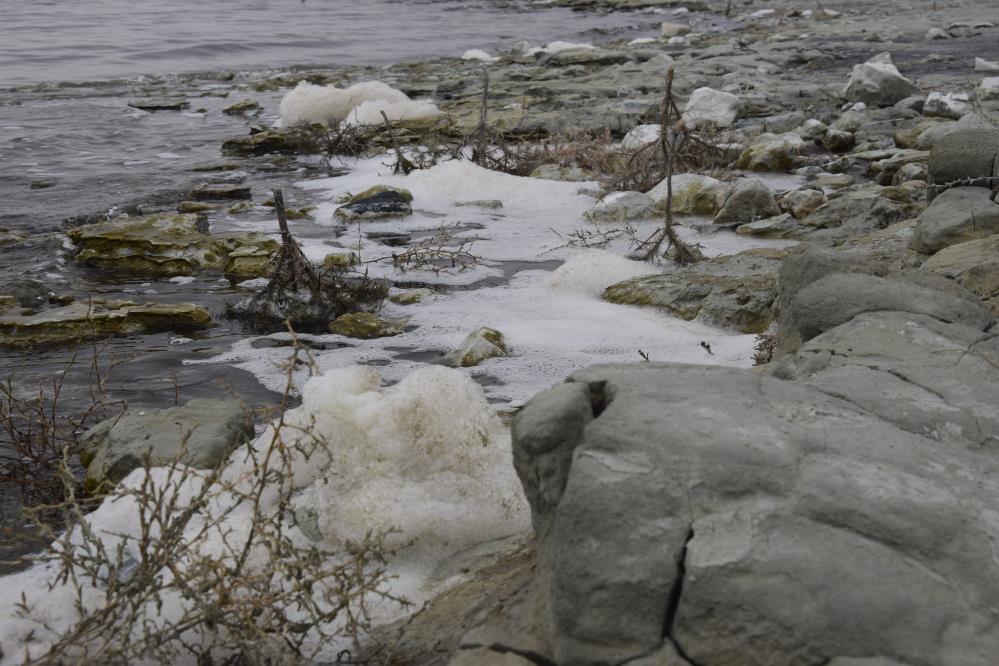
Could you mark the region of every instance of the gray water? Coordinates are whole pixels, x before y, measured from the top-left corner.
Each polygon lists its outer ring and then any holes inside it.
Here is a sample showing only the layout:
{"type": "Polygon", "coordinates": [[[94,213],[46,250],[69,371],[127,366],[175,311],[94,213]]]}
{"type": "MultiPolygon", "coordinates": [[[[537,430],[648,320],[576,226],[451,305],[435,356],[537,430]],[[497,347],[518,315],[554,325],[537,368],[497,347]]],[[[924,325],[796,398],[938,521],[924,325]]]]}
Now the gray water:
{"type": "MultiPolygon", "coordinates": [[[[3,0],[0,6],[0,86],[41,82],[84,81],[207,70],[265,68],[302,64],[383,64],[430,56],[459,56],[467,48],[498,48],[520,40],[539,41],[584,34],[594,26],[593,16],[561,9],[535,10],[544,3],[519,0],[35,0],[29,1],[3,0]]],[[[635,19],[620,15],[600,20],[601,27],[629,25],[635,19]]]]}

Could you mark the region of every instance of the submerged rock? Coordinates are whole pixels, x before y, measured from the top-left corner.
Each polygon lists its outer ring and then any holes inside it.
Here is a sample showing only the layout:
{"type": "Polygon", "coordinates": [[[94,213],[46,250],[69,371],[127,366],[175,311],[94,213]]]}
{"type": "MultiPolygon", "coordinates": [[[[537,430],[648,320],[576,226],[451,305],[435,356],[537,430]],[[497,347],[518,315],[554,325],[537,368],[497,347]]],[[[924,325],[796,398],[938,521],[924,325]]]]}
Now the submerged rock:
{"type": "Polygon", "coordinates": [[[136,100],[128,102],[128,106],[134,108],[146,111],[155,111],[168,110],[177,111],[186,109],[190,107],[190,103],[187,99],[181,98],[147,98],[149,99],[136,100]]]}
{"type": "Polygon", "coordinates": [[[247,257],[271,257],[279,248],[277,241],[258,233],[211,236],[203,232],[197,216],[192,214],[155,214],[146,216],[118,218],[102,223],[77,227],[66,232],[78,249],[76,260],[85,266],[156,276],[189,275],[204,271],[246,273],[245,268],[229,265],[234,261],[245,266],[247,257]]]}
{"type": "Polygon", "coordinates": [[[237,400],[196,399],[179,408],[141,410],[131,409],[116,417],[102,421],[83,435],[81,461],[86,467],[84,486],[90,492],[108,490],[135,469],[142,467],[147,454],[151,466],[164,466],[177,462],[200,469],[211,469],[226,459],[233,450],[250,439],[254,433],[252,414],[237,400]]]}
{"type": "Polygon", "coordinates": [[[387,189],[365,197],[352,200],[351,202],[337,208],[334,214],[338,218],[346,220],[375,219],[390,217],[399,217],[412,214],[412,208],[407,197],[403,194],[393,189],[387,189]]]}
{"type": "Polygon", "coordinates": [[[492,328],[483,327],[470,334],[465,339],[456,349],[446,355],[442,360],[444,364],[453,367],[470,367],[478,365],[486,359],[506,356],[510,353],[502,333],[492,328]]]}
{"type": "Polygon", "coordinates": [[[399,321],[383,319],[370,312],[355,312],[338,316],[329,326],[328,332],[348,337],[364,339],[370,339],[395,336],[402,334],[405,330],[405,321],[399,321]]]}
{"type": "Polygon", "coordinates": [[[223,113],[229,115],[239,115],[251,113],[256,113],[261,110],[261,106],[257,101],[249,99],[245,99],[223,109],[223,113]]]}
{"type": "Polygon", "coordinates": [[[153,303],[139,304],[129,301],[93,300],[64,306],[25,316],[7,314],[0,316],[0,347],[23,349],[47,345],[71,344],[83,340],[167,331],[188,331],[208,328],[214,325],[210,312],[202,306],[182,303],[178,304],[153,303]]]}
{"type": "Polygon", "coordinates": [[[190,198],[196,201],[215,200],[252,200],[252,195],[251,188],[245,185],[231,184],[204,184],[198,186],[190,192],[190,198]]]}
{"type": "Polygon", "coordinates": [[[777,293],[777,277],[780,261],[786,254],[786,250],[752,249],[733,255],[704,260],[666,273],[634,278],[612,285],[604,291],[603,299],[613,303],[659,307],[678,317],[688,320],[700,317],[708,323],[737,330],[744,333],[760,333],[766,330],[775,317],[774,305],[777,293]]]}

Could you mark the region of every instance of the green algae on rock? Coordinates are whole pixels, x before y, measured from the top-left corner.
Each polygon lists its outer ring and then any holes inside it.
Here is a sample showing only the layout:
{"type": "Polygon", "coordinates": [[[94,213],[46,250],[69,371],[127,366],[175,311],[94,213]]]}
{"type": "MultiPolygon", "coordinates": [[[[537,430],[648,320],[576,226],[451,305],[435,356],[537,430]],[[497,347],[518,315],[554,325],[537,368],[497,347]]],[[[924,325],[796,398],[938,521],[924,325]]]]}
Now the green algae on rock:
{"type": "Polygon", "coordinates": [[[396,336],[404,332],[405,321],[389,320],[383,319],[372,313],[366,312],[356,312],[342,315],[333,321],[328,328],[330,332],[336,334],[354,338],[367,339],[396,336]]]}
{"type": "Polygon", "coordinates": [[[95,300],[83,301],[26,316],[9,314],[0,316],[0,348],[25,349],[49,345],[69,344],[84,340],[175,330],[196,330],[212,327],[213,321],[209,311],[201,306],[188,303],[173,304],[157,303],[138,304],[130,301],[95,300]]]}
{"type": "Polygon", "coordinates": [[[499,331],[485,326],[468,335],[458,348],[446,355],[443,360],[445,364],[454,367],[470,367],[478,365],[486,359],[506,356],[510,353],[503,334],[499,331]]]}
{"type": "MultiPolygon", "coordinates": [[[[68,230],[67,234],[78,248],[77,262],[86,266],[156,276],[189,275],[203,271],[246,274],[246,257],[269,258],[280,248],[277,241],[258,233],[211,236],[201,232],[196,214],[155,214],[146,216],[121,218],[68,230]],[[235,261],[242,266],[230,266],[235,261]]],[[[247,276],[256,277],[263,275],[267,262],[258,262],[261,272],[247,276]]]]}

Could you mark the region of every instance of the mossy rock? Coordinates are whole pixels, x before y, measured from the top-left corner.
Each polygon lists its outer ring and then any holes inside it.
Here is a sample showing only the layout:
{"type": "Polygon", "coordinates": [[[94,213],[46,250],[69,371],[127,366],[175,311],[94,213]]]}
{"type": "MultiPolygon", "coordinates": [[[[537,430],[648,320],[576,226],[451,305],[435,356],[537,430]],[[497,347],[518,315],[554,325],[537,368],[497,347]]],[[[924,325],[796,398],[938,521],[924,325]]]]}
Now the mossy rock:
{"type": "Polygon", "coordinates": [[[223,109],[223,113],[229,115],[239,115],[258,112],[261,108],[260,104],[254,100],[245,99],[230,106],[223,109]]]}
{"type": "Polygon", "coordinates": [[[219,206],[216,204],[199,201],[181,201],[177,207],[177,212],[183,214],[193,214],[209,212],[217,210],[219,206]]]}
{"type": "Polygon", "coordinates": [[[509,355],[509,349],[502,333],[498,330],[486,327],[482,327],[466,337],[459,347],[445,356],[442,362],[453,367],[473,367],[490,358],[503,357],[509,355]]]}
{"type": "Polygon", "coordinates": [[[354,203],[374,196],[386,192],[395,192],[401,195],[408,202],[413,202],[413,195],[408,189],[395,187],[384,185],[376,185],[356,194],[349,194],[342,198],[339,202],[345,204],[354,203]]]}
{"type": "Polygon", "coordinates": [[[205,329],[214,325],[211,315],[204,307],[190,303],[172,304],[153,303],[139,304],[128,301],[95,300],[80,302],[30,315],[0,315],[0,348],[25,349],[51,345],[74,344],[78,341],[173,330],[182,331],[205,329]]]}
{"type": "Polygon", "coordinates": [[[347,337],[363,339],[370,339],[395,336],[404,333],[405,321],[385,320],[372,313],[363,312],[344,314],[332,322],[329,327],[329,332],[347,337]]]}
{"type": "Polygon", "coordinates": [[[314,154],[322,152],[322,146],[319,140],[330,132],[327,128],[319,123],[304,127],[283,128],[268,130],[245,136],[233,138],[225,141],[222,146],[223,154],[247,156],[271,154],[314,154]]]}
{"type": "Polygon", "coordinates": [[[334,252],[326,255],[323,260],[322,265],[325,270],[337,270],[351,267],[359,263],[359,258],[357,254],[353,252],[334,252]]]}

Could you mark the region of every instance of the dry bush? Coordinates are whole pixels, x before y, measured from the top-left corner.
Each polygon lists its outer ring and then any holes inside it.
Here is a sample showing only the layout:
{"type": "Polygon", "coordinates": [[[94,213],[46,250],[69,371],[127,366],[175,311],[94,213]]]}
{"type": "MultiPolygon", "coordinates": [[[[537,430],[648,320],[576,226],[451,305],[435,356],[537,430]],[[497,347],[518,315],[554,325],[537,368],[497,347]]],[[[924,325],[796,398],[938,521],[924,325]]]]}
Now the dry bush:
{"type": "MultiPolygon", "coordinates": [[[[387,592],[385,533],[370,533],[359,543],[346,543],[337,551],[309,541],[298,531],[291,504],[296,470],[327,450],[327,442],[312,424],[294,425],[283,418],[291,399],[291,376],[303,352],[297,344],[286,369],[288,381],[276,423],[255,444],[240,450],[243,456],[227,468],[196,470],[181,463],[182,454],[169,466],[152,469],[149,459],[112,492],[104,504],[129,515],[127,534],[100,531],[77,498],[70,468],[61,467],[68,498],[58,506],[68,527],[61,536],[49,531],[53,541],[43,559],[53,563],[58,573],[49,588],[67,586],[73,594],[76,618],[67,629],[54,629],[38,619],[38,635],[55,634],[45,651],[25,656],[24,664],[277,664],[309,663],[339,650],[342,657],[370,633],[372,602],[407,603],[387,592]]],[[[19,613],[28,620],[42,616],[23,595],[19,613]]]]}
{"type": "Polygon", "coordinates": [[[393,253],[390,257],[374,261],[391,260],[393,266],[403,272],[410,270],[428,270],[438,274],[464,270],[478,264],[482,258],[471,252],[471,247],[479,238],[456,238],[455,234],[460,230],[461,222],[450,225],[442,225],[433,235],[422,240],[400,253],[393,253]]]}

